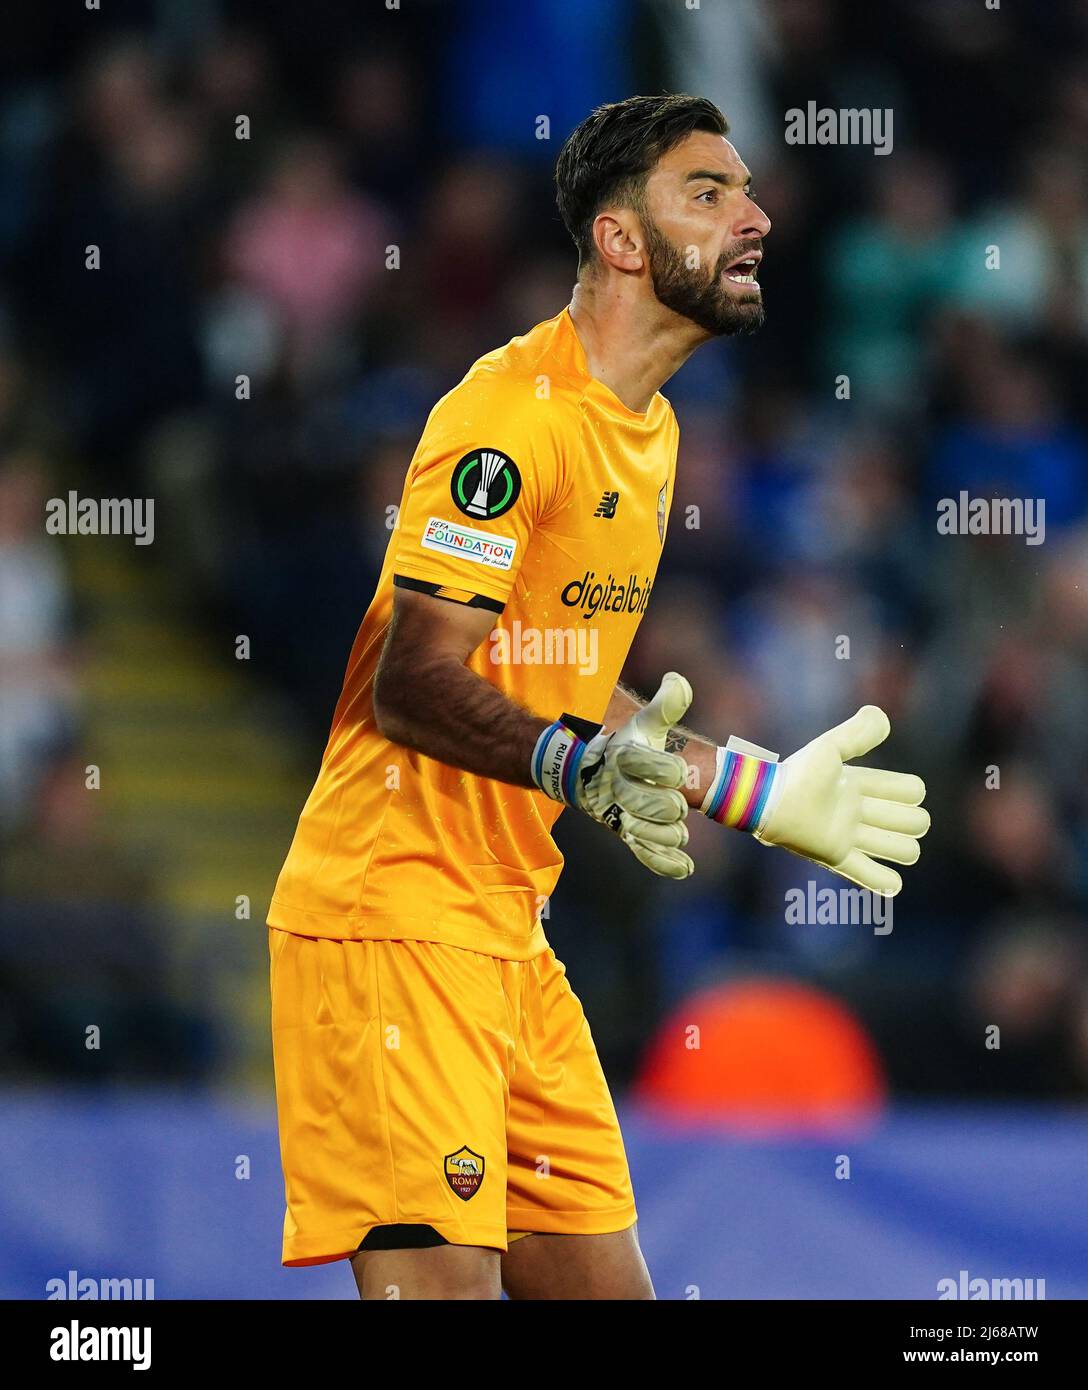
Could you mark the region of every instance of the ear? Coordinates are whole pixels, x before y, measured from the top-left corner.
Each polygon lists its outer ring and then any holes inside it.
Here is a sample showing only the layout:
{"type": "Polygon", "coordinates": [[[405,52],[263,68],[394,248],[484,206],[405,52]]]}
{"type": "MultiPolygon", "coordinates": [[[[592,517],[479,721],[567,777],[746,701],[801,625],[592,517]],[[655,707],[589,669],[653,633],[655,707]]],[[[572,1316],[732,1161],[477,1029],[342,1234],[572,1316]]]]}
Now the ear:
{"type": "Polygon", "coordinates": [[[611,211],[599,213],[595,218],[592,231],[597,254],[602,263],[625,273],[637,272],[644,268],[647,260],[644,253],[642,227],[636,215],[631,209],[619,208],[611,211]]]}

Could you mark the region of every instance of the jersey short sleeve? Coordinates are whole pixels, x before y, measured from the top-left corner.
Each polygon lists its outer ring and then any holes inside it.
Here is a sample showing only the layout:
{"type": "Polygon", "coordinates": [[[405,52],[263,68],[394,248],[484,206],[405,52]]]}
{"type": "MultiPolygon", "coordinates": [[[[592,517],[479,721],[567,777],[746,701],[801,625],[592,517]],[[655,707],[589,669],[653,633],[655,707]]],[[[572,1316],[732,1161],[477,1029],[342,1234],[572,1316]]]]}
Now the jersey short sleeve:
{"type": "Polygon", "coordinates": [[[501,612],[511,592],[534,531],[555,503],[563,487],[563,442],[555,402],[539,398],[532,379],[485,371],[469,377],[440,401],[431,414],[411,464],[394,535],[393,584],[501,612]]]}

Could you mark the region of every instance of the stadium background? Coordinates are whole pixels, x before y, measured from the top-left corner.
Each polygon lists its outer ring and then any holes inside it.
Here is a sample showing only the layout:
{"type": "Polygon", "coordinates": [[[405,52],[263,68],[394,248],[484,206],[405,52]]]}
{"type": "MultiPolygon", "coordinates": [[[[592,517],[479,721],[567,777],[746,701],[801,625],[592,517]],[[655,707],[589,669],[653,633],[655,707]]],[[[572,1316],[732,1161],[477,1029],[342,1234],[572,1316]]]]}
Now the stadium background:
{"type": "Polygon", "coordinates": [[[480,354],[559,310],[570,297],[575,257],[554,207],[550,170],[565,134],[596,104],[642,90],[699,91],[721,104],[773,225],[762,274],[769,321],[758,337],[705,347],[665,388],[683,429],[669,546],[625,679],[646,693],[673,667],[694,684],[693,727],[789,751],[870,700],[884,706],[895,730],[880,759],[925,776],[934,825],[885,935],[859,926],[788,926],[783,893],[813,876],[804,864],[706,824],[692,825],[693,881],[653,881],[617,843],[563,818],[567,872],[549,907],[548,934],[583,1000],[625,1119],[646,1245],[662,1296],[932,1296],[941,1276],[1046,1276],[1049,1297],[1088,1295],[1083,1185],[1088,1077],[1088,720],[1088,6],[807,0],[598,0],[440,1],[111,3],[100,10],[17,7],[0,46],[0,1064],[3,1098],[0,1293],[33,1298],[65,1272],[156,1278],[157,1296],[350,1296],[346,1270],[279,1271],[280,1181],[271,1094],[263,909],[322,748],[348,648],[376,576],[405,467],[430,406],[480,354]],[[155,498],[156,542],[44,534],[44,503],[67,493],[155,498]],[[937,535],[936,502],[959,493],[1046,498],[1046,541],[937,535]],[[893,108],[894,152],[784,144],[784,111],[807,105],[893,108]],[[853,1156],[850,1181],[833,1178],[838,1154],[853,1156]]]}

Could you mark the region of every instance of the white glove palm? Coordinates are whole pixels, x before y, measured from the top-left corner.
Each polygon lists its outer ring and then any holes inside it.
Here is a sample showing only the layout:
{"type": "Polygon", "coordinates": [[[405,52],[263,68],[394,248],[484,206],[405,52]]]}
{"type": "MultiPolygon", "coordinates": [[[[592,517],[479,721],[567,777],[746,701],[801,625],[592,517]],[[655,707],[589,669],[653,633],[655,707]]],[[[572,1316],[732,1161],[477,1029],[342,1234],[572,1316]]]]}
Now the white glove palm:
{"type": "Polygon", "coordinates": [[[761,842],[789,849],[882,896],[894,896],[903,885],[899,874],[876,859],[907,865],[915,863],[921,851],[917,840],[929,830],[930,816],[921,806],[926,787],[918,776],[889,771],[844,765],[882,743],[891,731],[887,715],[876,706],[867,705],[848,720],[814,739],[778,766],[767,807],[754,834],[761,842]]]}
{"type": "Polygon", "coordinates": [[[680,791],[688,771],[682,758],[664,751],[668,731],[684,717],[693,697],[687,680],[673,671],[666,674],[656,695],[615,733],[599,734],[586,745],[579,773],[575,804],[619,834],[641,863],[659,875],[683,880],[694,871],[694,863],[682,848],[689,840],[685,820],[689,806],[680,791]]]}

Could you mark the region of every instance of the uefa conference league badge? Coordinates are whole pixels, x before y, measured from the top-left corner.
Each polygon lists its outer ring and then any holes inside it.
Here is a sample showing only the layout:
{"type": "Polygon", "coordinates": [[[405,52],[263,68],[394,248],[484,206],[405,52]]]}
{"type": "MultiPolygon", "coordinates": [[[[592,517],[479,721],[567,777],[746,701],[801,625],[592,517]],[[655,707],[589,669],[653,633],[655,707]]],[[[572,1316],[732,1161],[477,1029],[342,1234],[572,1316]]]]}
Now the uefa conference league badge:
{"type": "Polygon", "coordinates": [[[521,477],[517,466],[509,456],[495,449],[477,449],[464,456],[454,468],[451,479],[451,496],[454,503],[463,514],[474,518],[495,519],[509,511],[517,501],[521,488],[521,477]]]}

